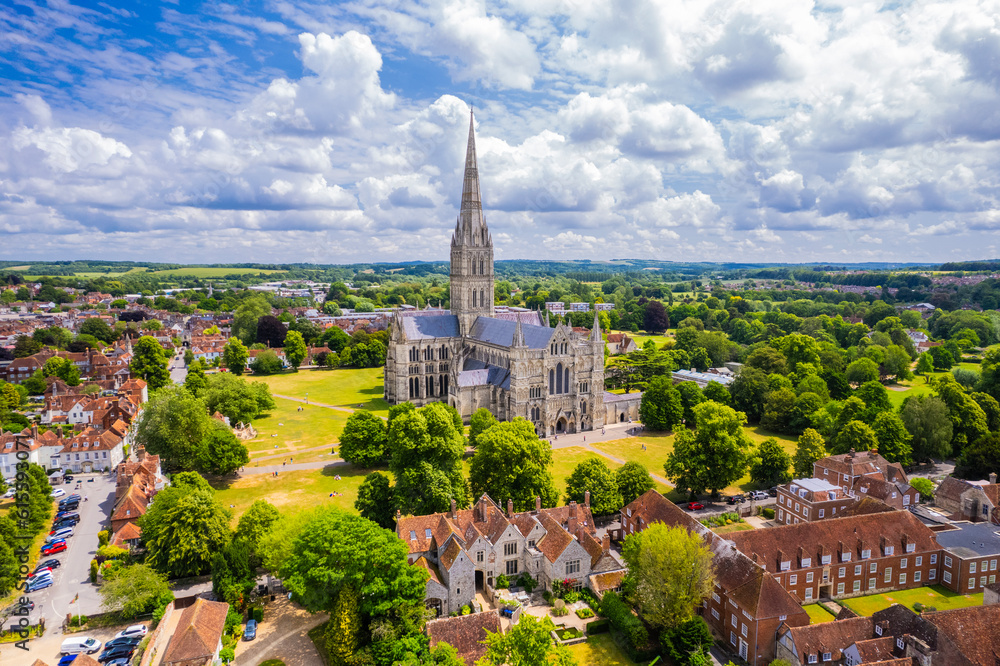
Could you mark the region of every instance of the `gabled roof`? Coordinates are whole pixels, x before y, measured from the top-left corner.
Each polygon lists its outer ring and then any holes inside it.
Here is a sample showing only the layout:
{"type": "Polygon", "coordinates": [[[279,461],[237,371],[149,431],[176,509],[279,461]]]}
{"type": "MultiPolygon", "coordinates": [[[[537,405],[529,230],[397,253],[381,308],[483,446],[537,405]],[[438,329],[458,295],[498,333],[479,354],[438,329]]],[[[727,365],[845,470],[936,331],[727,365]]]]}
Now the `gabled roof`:
{"type": "MultiPolygon", "coordinates": [[[[857,617],[849,619],[789,628],[788,633],[794,644],[801,662],[806,663],[808,654],[820,655],[830,651],[833,661],[841,660],[843,650],[858,642],[871,640],[874,636],[874,620],[870,617],[857,617]]],[[[818,661],[822,664],[822,657],[818,661]]]]}
{"type": "Polygon", "coordinates": [[[989,605],[934,612],[926,612],[921,616],[937,627],[939,633],[937,646],[941,645],[940,634],[944,634],[965,658],[972,664],[995,664],[1000,658],[1000,605],[989,605]]]}
{"type": "Polygon", "coordinates": [[[173,664],[185,662],[191,664],[207,664],[211,662],[224,630],[225,620],[229,607],[228,603],[211,601],[198,597],[192,605],[184,609],[174,632],[167,646],[161,664],[173,664]]]}
{"type": "Polygon", "coordinates": [[[449,314],[433,314],[435,315],[402,316],[404,339],[412,341],[426,339],[459,337],[459,328],[457,316],[449,314]]]}
{"type": "Polygon", "coordinates": [[[452,646],[467,665],[471,666],[486,653],[486,647],[483,643],[487,636],[487,632],[496,633],[501,631],[500,619],[496,610],[479,613],[473,613],[468,615],[438,619],[427,622],[426,629],[430,639],[430,644],[433,648],[439,643],[444,642],[452,646]]]}

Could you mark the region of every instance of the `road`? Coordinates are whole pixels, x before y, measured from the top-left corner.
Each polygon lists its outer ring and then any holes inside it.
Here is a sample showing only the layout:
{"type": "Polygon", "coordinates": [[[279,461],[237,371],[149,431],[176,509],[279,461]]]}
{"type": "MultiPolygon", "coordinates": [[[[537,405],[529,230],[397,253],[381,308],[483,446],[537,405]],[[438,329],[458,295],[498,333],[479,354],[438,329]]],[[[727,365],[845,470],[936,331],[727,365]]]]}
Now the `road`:
{"type": "Polygon", "coordinates": [[[182,384],[187,376],[187,369],[184,363],[183,354],[182,352],[180,355],[176,355],[171,358],[168,363],[168,369],[170,373],[171,380],[175,383],[182,384]]]}

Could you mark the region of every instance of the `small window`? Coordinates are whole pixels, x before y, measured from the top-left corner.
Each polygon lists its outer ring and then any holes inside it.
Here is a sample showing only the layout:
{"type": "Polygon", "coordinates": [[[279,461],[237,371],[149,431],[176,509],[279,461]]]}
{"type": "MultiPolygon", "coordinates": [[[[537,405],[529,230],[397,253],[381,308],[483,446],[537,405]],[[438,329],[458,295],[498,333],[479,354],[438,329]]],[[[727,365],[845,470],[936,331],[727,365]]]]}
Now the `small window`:
{"type": "Polygon", "coordinates": [[[484,551],[478,551],[477,554],[477,562],[481,563],[484,562],[484,551]]]}
{"type": "Polygon", "coordinates": [[[970,564],[969,572],[974,575],[977,571],[977,563],[973,561],[970,564]]]}
{"type": "Polygon", "coordinates": [[[930,557],[930,563],[932,564],[936,564],[937,562],[937,554],[932,554],[930,557]]]}
{"type": "Polygon", "coordinates": [[[817,655],[813,654],[809,654],[808,657],[808,663],[813,664],[817,663],[817,655]]]}
{"type": "Polygon", "coordinates": [[[431,529],[427,528],[429,529],[425,529],[425,538],[429,539],[432,537],[432,533],[431,529]]]}
{"type": "Polygon", "coordinates": [[[883,632],[882,628],[880,625],[876,625],[875,630],[876,635],[877,635],[881,636],[883,632]]]}
{"type": "Polygon", "coordinates": [[[897,647],[897,648],[902,649],[903,649],[904,645],[904,641],[901,637],[897,637],[896,641],[897,647]]]}
{"type": "Polygon", "coordinates": [[[580,560],[574,560],[566,562],[566,576],[573,574],[579,573],[580,569],[580,560]]]}
{"type": "Polygon", "coordinates": [[[929,572],[929,580],[933,580],[936,579],[936,569],[931,569],[929,572]]]}
{"type": "MultiPolygon", "coordinates": [[[[949,556],[945,556],[944,561],[944,566],[950,568],[952,567],[953,562],[951,557],[949,556]]],[[[934,557],[933,555],[932,558],[934,557]]],[[[933,564],[933,559],[932,562],[933,564]]]]}
{"type": "Polygon", "coordinates": [[[915,571],[913,579],[915,583],[917,583],[921,582],[922,576],[922,572],[918,571],[915,571]]]}
{"type": "Polygon", "coordinates": [[[796,574],[792,574],[790,575],[789,576],[789,585],[796,585],[797,583],[797,576],[796,574]]]}
{"type": "Polygon", "coordinates": [[[832,656],[830,652],[824,652],[823,655],[823,661],[826,662],[831,661],[832,656]]]}

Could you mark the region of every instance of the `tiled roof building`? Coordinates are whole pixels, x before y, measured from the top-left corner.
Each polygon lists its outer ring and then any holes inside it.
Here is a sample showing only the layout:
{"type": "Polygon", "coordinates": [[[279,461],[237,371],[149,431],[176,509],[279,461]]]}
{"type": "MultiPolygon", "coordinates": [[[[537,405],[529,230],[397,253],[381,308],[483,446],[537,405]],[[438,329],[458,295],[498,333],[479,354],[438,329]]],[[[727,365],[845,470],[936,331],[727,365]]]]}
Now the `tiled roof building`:
{"type": "Polygon", "coordinates": [[[455,617],[442,618],[430,621],[426,625],[426,630],[429,636],[431,648],[435,647],[439,643],[444,642],[455,648],[458,655],[468,666],[473,666],[478,659],[485,655],[486,647],[483,643],[487,636],[487,632],[496,633],[501,631],[500,618],[496,610],[455,617]]]}

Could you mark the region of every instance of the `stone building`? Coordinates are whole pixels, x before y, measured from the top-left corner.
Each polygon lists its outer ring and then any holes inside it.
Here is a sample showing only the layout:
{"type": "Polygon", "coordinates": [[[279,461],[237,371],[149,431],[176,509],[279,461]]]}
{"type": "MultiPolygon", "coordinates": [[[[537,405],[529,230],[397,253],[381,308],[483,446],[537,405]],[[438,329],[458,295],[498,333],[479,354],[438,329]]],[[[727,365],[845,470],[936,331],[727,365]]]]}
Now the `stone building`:
{"type": "Polygon", "coordinates": [[[616,405],[610,418],[604,403],[604,347],[596,312],[592,330],[581,332],[562,324],[552,328],[536,312],[519,308],[497,308],[494,303],[494,262],[492,236],[483,215],[473,124],[470,118],[461,207],[451,241],[450,310],[400,310],[394,314],[385,370],[385,397],[392,405],[409,401],[419,406],[439,400],[455,407],[467,421],[478,408],[486,408],[502,421],[522,417],[531,421],[540,435],[587,431],[616,419],[623,421],[631,406],[637,407],[642,394],[631,394],[625,404],[616,405]]]}

